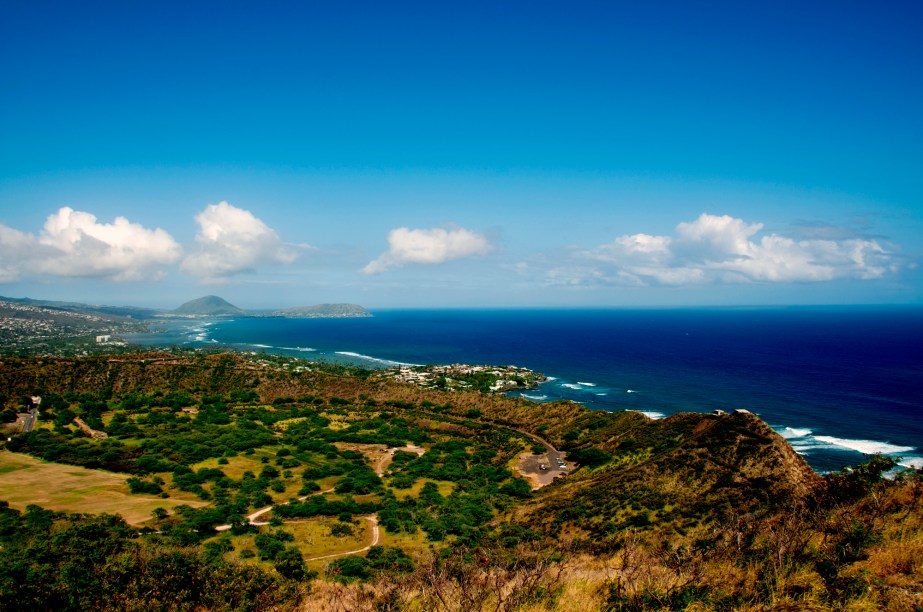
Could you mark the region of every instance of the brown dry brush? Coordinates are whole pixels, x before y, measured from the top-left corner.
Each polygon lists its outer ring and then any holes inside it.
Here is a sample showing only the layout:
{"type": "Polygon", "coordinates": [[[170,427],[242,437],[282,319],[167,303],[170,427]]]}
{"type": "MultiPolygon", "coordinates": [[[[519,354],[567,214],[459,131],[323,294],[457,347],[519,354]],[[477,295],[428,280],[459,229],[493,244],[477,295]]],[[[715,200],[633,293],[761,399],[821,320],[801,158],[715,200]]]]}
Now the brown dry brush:
{"type": "Polygon", "coordinates": [[[608,602],[611,610],[622,611],[656,608],[675,608],[680,602],[698,600],[707,588],[706,583],[709,565],[718,555],[718,549],[702,542],[696,542],[691,545],[674,543],[653,534],[645,534],[629,531],[624,534],[618,544],[618,549],[611,561],[614,574],[608,585],[608,602]]]}
{"type": "Polygon", "coordinates": [[[519,609],[524,605],[553,599],[561,586],[567,565],[565,558],[571,552],[566,545],[553,555],[529,545],[521,545],[510,551],[497,548],[458,549],[444,559],[434,554],[421,561],[418,577],[424,580],[416,585],[424,600],[424,607],[428,609],[451,611],[462,610],[492,610],[496,612],[507,612],[519,609]]]}
{"type": "Polygon", "coordinates": [[[814,498],[773,513],[733,516],[712,527],[710,536],[671,543],[661,532],[623,532],[611,561],[608,601],[611,610],[682,609],[695,602],[710,609],[744,608],[761,609],[767,606],[837,609],[854,606],[891,610],[923,610],[923,476],[919,471],[893,481],[881,479],[874,466],[872,471],[843,478],[838,475],[828,479],[827,488],[814,498]]]}
{"type": "Polygon", "coordinates": [[[533,603],[550,608],[563,585],[572,551],[568,543],[552,551],[530,544],[522,544],[511,550],[489,546],[472,549],[460,547],[446,553],[431,550],[417,559],[414,571],[403,575],[381,574],[369,583],[315,583],[303,609],[333,612],[419,610],[446,612],[513,612],[533,603]]]}

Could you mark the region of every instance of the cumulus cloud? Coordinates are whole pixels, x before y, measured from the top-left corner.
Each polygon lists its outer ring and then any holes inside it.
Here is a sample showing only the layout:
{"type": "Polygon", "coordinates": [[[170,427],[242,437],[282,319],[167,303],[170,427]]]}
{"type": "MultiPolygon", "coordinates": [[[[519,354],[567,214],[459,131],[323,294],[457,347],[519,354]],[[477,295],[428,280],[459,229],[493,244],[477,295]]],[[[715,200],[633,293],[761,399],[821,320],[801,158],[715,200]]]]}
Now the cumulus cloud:
{"type": "Polygon", "coordinates": [[[814,238],[802,236],[796,238],[775,233],[763,233],[763,223],[751,223],[726,215],[720,216],[704,213],[695,221],[679,223],[673,236],[654,236],[645,234],[623,235],[612,242],[578,254],[580,259],[594,261],[604,265],[604,270],[595,269],[592,275],[583,274],[578,277],[585,281],[604,279],[612,283],[643,285],[683,285],[716,282],[815,282],[847,278],[874,279],[897,270],[897,265],[892,254],[876,240],[859,237],[828,238],[829,234],[814,238]]]}
{"type": "Polygon", "coordinates": [[[111,223],[99,223],[93,214],[64,207],[48,217],[42,231],[37,236],[0,225],[0,254],[4,260],[0,267],[0,282],[10,282],[24,275],[37,273],[61,276],[110,278],[114,280],[141,280],[163,276],[162,266],[177,261],[181,255],[181,247],[167,232],[159,228],[152,230],[119,216],[111,223]]]}
{"type": "Polygon", "coordinates": [[[235,274],[249,270],[260,264],[292,263],[297,255],[296,249],[282,242],[276,232],[250,212],[223,201],[218,204],[209,205],[194,218],[201,228],[196,237],[198,249],[183,260],[181,267],[184,271],[211,281],[221,281],[235,274]]]}
{"type": "Polygon", "coordinates": [[[377,274],[393,267],[398,267],[408,264],[437,264],[452,260],[488,253],[492,248],[487,238],[481,234],[462,228],[452,228],[412,229],[402,227],[390,231],[388,237],[389,250],[365,266],[361,271],[366,274],[377,274]]]}
{"type": "Polygon", "coordinates": [[[13,282],[19,279],[30,261],[35,255],[34,251],[37,246],[37,241],[34,236],[19,231],[4,225],[0,223],[0,283],[13,282]]]}

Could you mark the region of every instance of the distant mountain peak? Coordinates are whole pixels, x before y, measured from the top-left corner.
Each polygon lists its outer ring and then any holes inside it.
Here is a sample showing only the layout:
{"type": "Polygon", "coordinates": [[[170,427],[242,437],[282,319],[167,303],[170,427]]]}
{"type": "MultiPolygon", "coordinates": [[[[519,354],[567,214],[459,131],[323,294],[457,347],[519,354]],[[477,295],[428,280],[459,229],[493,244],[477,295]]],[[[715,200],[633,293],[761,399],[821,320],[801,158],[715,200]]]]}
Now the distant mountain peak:
{"type": "Polygon", "coordinates": [[[194,315],[236,315],[245,314],[245,311],[231,304],[219,296],[209,295],[186,302],[173,311],[175,314],[194,315]]]}

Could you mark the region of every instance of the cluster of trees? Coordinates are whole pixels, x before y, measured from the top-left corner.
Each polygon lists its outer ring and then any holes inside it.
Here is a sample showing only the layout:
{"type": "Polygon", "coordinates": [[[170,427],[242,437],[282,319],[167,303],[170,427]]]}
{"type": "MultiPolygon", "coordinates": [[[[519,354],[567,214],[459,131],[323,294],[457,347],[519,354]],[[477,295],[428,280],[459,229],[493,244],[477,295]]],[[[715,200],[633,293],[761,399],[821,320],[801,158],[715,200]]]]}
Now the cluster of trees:
{"type": "Polygon", "coordinates": [[[340,500],[332,500],[324,495],[316,495],[299,502],[295,501],[282,505],[278,505],[273,508],[273,514],[280,519],[326,517],[365,515],[371,514],[379,510],[380,504],[373,502],[358,502],[348,496],[340,500]]]}
{"type": "Polygon", "coordinates": [[[358,579],[366,580],[376,575],[385,573],[390,574],[408,573],[414,571],[414,564],[411,558],[402,549],[393,547],[372,546],[365,557],[351,556],[338,559],[329,564],[327,570],[327,575],[335,580],[345,582],[358,579]]]}
{"type": "Polygon", "coordinates": [[[460,483],[464,481],[466,486],[482,486],[488,483],[502,483],[512,477],[512,472],[503,465],[504,461],[496,461],[500,457],[497,449],[486,445],[478,440],[455,439],[435,444],[421,457],[413,453],[396,453],[391,468],[392,475],[391,482],[398,488],[408,488],[416,479],[425,478],[460,483]]]}
{"type": "Polygon", "coordinates": [[[395,488],[407,488],[420,479],[427,479],[418,496],[399,500],[389,490],[382,498],[379,520],[388,531],[414,533],[421,528],[430,540],[441,541],[452,535],[457,539],[476,540],[483,535],[483,528],[496,514],[508,509],[517,499],[531,496],[531,486],[524,480],[517,478],[501,463],[496,463],[498,457],[502,458],[495,449],[471,439],[465,440],[453,440],[433,445],[430,450],[419,457],[415,453],[395,452],[391,468],[390,481],[395,488]],[[451,493],[445,496],[439,492],[437,480],[455,483],[451,493]]]}
{"type": "Polygon", "coordinates": [[[221,556],[208,555],[202,550],[138,539],[137,533],[116,516],[65,515],[30,505],[24,513],[9,508],[6,502],[0,502],[0,540],[3,550],[0,560],[0,608],[11,610],[94,610],[112,609],[179,610],[205,609],[216,610],[263,610],[299,602],[301,594],[298,584],[256,567],[226,563],[221,556]]]}

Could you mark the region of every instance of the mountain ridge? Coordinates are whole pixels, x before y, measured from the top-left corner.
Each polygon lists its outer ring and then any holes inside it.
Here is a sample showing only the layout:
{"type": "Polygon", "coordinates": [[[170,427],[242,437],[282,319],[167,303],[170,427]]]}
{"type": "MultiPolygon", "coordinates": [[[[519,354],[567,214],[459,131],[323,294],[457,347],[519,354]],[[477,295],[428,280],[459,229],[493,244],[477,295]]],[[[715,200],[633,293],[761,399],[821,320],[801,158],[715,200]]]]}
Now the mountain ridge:
{"type": "Polygon", "coordinates": [[[246,311],[237,307],[218,296],[212,295],[209,295],[186,302],[172,311],[174,314],[191,315],[239,315],[246,314],[246,311]]]}
{"type": "Polygon", "coordinates": [[[331,318],[370,317],[375,316],[361,305],[350,303],[324,303],[312,305],[286,308],[264,312],[242,309],[217,295],[208,295],[185,302],[175,309],[161,309],[133,306],[116,306],[100,304],[91,304],[69,301],[35,299],[26,297],[20,298],[0,296],[0,301],[57,311],[64,313],[91,314],[116,319],[141,320],[150,320],[170,315],[191,316],[236,316],[259,317],[312,318],[331,318]]]}

